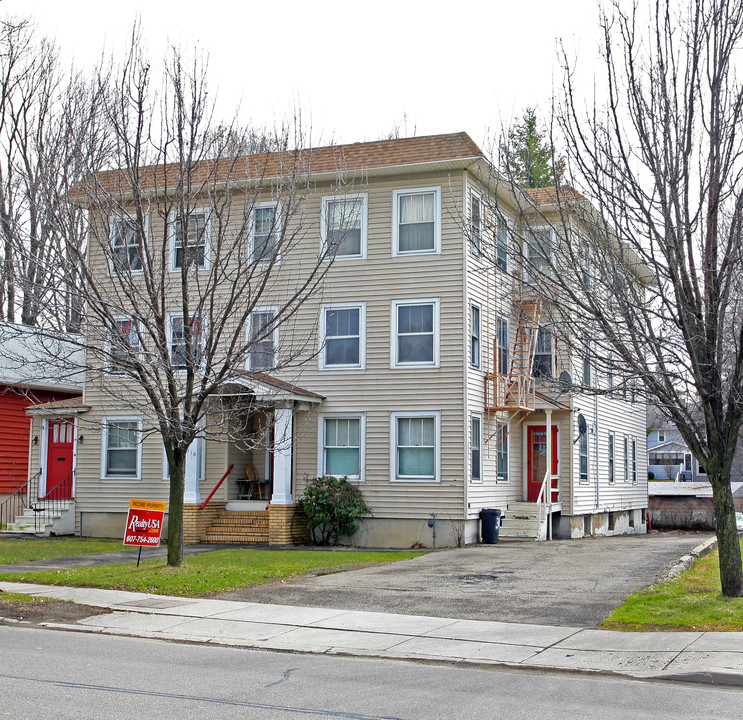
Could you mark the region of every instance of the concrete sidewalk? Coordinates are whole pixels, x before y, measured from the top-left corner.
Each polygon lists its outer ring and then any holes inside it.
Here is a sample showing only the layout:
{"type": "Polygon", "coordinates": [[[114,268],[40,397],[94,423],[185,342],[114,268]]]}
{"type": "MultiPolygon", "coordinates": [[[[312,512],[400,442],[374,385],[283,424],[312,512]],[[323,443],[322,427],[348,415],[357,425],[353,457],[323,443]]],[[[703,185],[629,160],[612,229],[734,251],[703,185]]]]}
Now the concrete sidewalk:
{"type": "Polygon", "coordinates": [[[198,599],[109,590],[0,582],[1,589],[111,609],[110,613],[90,617],[73,624],[46,623],[51,628],[306,653],[319,653],[445,663],[610,674],[635,678],[673,680],[743,686],[743,632],[623,633],[573,627],[495,622],[278,605],[211,599],[198,599]]]}

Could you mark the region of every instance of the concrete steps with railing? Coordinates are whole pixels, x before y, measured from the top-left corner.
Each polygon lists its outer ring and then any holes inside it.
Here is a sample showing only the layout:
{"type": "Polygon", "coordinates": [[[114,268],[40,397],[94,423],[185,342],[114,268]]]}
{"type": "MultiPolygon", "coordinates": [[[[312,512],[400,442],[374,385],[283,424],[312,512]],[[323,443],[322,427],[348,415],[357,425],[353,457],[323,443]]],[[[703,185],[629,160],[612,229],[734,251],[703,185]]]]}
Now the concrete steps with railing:
{"type": "Polygon", "coordinates": [[[38,500],[24,510],[23,514],[16,516],[14,522],[8,523],[2,534],[29,534],[42,536],[57,535],[69,535],[74,534],[75,524],[74,500],[38,500]]]}
{"type": "Polygon", "coordinates": [[[201,538],[203,542],[235,544],[268,544],[269,538],[269,513],[265,511],[222,511],[201,538]]]}

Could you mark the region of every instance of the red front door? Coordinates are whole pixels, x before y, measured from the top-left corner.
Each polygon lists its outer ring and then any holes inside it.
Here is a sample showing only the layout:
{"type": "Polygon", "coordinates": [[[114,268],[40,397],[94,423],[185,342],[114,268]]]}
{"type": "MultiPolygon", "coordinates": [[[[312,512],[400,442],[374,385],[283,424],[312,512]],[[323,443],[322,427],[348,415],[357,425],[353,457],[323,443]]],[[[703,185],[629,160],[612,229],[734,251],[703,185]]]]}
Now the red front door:
{"type": "Polygon", "coordinates": [[[72,499],[73,481],[72,473],[73,467],[74,423],[73,419],[50,420],[49,425],[47,452],[46,497],[57,499],[72,499]]]}
{"type": "MultiPolygon", "coordinates": [[[[527,500],[532,503],[537,501],[547,468],[547,433],[545,425],[527,427],[527,452],[528,458],[527,471],[528,475],[527,482],[527,500]]],[[[559,474],[558,459],[558,429],[557,425],[552,425],[552,466],[551,475],[555,476],[559,474]]],[[[558,481],[556,477],[552,479],[552,488],[556,491],[558,481]]],[[[547,500],[554,500],[557,492],[553,492],[551,497],[543,498],[547,500]]]]}

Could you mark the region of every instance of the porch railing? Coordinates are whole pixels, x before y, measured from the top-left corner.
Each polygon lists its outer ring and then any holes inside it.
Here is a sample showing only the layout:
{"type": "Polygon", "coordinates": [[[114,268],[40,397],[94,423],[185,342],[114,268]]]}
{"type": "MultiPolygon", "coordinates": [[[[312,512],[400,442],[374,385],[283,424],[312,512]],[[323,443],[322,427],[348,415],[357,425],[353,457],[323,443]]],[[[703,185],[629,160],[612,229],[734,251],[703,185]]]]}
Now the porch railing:
{"type": "MultiPolygon", "coordinates": [[[[46,493],[44,497],[30,503],[31,508],[35,514],[35,532],[40,532],[46,524],[50,524],[54,519],[60,515],[62,511],[67,509],[69,501],[72,499],[69,492],[65,492],[65,488],[71,480],[73,473],[71,472],[66,476],[50,490],[46,493]]],[[[32,492],[31,498],[35,495],[38,498],[38,481],[37,479],[36,489],[31,488],[32,492]]]]}
{"type": "Polygon", "coordinates": [[[33,484],[38,490],[38,483],[42,471],[40,469],[16,491],[0,505],[0,529],[7,529],[8,525],[15,522],[16,517],[23,515],[24,511],[29,507],[32,498],[31,487],[33,484]]]}
{"type": "Polygon", "coordinates": [[[551,483],[551,469],[548,468],[543,479],[537,499],[536,503],[539,521],[539,532],[541,537],[541,528],[543,522],[547,521],[547,531],[548,539],[552,540],[551,523],[549,519],[548,505],[551,505],[552,500],[551,495],[552,490],[551,483]],[[550,496],[549,501],[545,501],[546,490],[549,485],[550,496]]]}
{"type": "Polygon", "coordinates": [[[223,482],[231,472],[234,468],[234,464],[231,464],[223,475],[220,480],[211,492],[207,498],[201,505],[199,509],[202,510],[206,507],[223,482]]]}

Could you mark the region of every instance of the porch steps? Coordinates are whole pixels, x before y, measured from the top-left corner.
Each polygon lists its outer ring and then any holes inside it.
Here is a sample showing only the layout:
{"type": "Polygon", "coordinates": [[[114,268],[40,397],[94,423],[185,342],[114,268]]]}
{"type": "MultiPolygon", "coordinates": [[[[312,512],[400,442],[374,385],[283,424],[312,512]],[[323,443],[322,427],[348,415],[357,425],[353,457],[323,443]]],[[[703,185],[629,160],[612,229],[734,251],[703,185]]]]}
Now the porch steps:
{"type": "Polygon", "coordinates": [[[524,541],[535,541],[539,539],[542,533],[539,511],[536,503],[516,501],[509,501],[505,514],[501,521],[501,525],[498,538],[505,540],[524,541]]]}
{"type": "MultiPolygon", "coordinates": [[[[64,501],[55,500],[48,503],[43,500],[38,500],[33,504],[37,511],[29,507],[25,509],[23,514],[15,517],[15,522],[6,524],[7,526],[0,534],[26,534],[42,536],[48,536],[62,525],[67,525],[70,518],[67,517],[70,512],[74,513],[74,500],[64,501]],[[46,507],[52,503],[54,507],[46,507]]],[[[74,516],[72,521],[74,529],[74,516]]],[[[60,534],[68,534],[66,531],[60,534]]]]}
{"type": "Polygon", "coordinates": [[[203,542],[234,544],[268,544],[269,538],[269,515],[267,511],[222,511],[217,517],[201,538],[203,542]]]}

